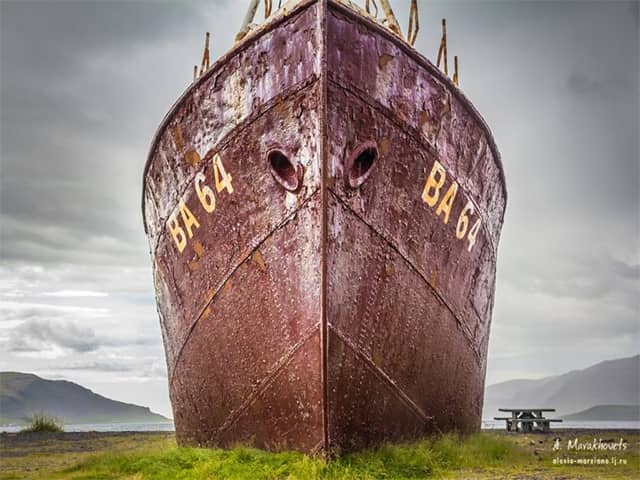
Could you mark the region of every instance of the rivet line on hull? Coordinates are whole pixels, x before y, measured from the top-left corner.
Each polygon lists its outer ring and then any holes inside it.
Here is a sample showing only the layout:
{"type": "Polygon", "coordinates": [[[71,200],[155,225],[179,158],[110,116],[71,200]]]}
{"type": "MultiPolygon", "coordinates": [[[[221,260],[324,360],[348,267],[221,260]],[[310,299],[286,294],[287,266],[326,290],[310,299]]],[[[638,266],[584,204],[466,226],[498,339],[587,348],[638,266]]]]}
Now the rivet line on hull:
{"type": "Polygon", "coordinates": [[[503,166],[500,154],[497,146],[489,128],[485,120],[475,107],[461,90],[455,86],[452,80],[431,62],[407,43],[403,41],[390,31],[365,17],[359,18],[357,13],[345,5],[341,4],[339,0],[329,0],[333,8],[341,14],[352,19],[356,19],[366,25],[371,29],[387,39],[435,78],[444,84],[449,92],[457,98],[468,112],[480,125],[487,137],[487,141],[491,149],[502,180],[501,184],[505,199],[505,204],[507,199],[507,192],[503,166]]]}
{"type": "MultiPolygon", "coordinates": [[[[356,91],[350,89],[333,79],[329,79],[330,82],[341,89],[347,94],[356,98],[375,110],[401,130],[406,130],[411,132],[410,138],[417,143],[434,156],[440,158],[437,148],[422,138],[422,134],[417,130],[411,126],[400,122],[389,112],[391,111],[378,102],[370,100],[356,91]]],[[[470,191],[460,184],[458,189],[465,193],[469,201],[473,203],[474,207],[482,219],[481,228],[485,231],[487,240],[494,257],[497,249],[493,242],[492,236],[488,230],[486,219],[488,216],[484,208],[481,208],[474,198],[470,191]]]]}
{"type": "Polygon", "coordinates": [[[169,372],[169,381],[170,387],[173,383],[174,376],[173,374],[176,370],[184,349],[189,340],[192,333],[200,319],[203,313],[214,301],[228,280],[234,275],[238,268],[250,258],[257,249],[276,232],[289,223],[296,215],[300,211],[301,211],[320,190],[318,187],[289,215],[279,224],[261,238],[236,264],[219,283],[209,301],[205,303],[190,326],[177,354],[173,365],[169,372]]]}
{"type": "Polygon", "coordinates": [[[332,190],[328,189],[334,198],[347,210],[351,213],[365,225],[375,234],[379,237],[399,255],[413,271],[419,275],[423,281],[427,284],[441,304],[444,305],[455,319],[463,334],[467,340],[470,348],[474,354],[477,362],[480,367],[482,366],[481,356],[474,344],[472,334],[467,329],[465,325],[442,295],[437,291],[426,277],[410,259],[399,250],[394,244],[356,212],[346,203],[332,190]]]}
{"type": "Polygon", "coordinates": [[[280,371],[287,366],[297,351],[301,349],[310,338],[319,330],[320,321],[311,327],[303,336],[299,341],[283,354],[281,358],[274,364],[275,368],[259,381],[260,387],[251,392],[237,409],[231,412],[218,429],[215,430],[215,435],[218,436],[233,425],[243,412],[272,384],[280,371]]]}
{"type": "Polygon", "coordinates": [[[322,192],[321,225],[321,246],[322,262],[321,285],[321,363],[320,367],[322,386],[322,426],[324,450],[329,450],[329,435],[328,396],[328,332],[327,309],[327,237],[328,217],[327,213],[328,197],[328,146],[327,111],[328,92],[327,73],[327,53],[328,31],[327,25],[328,7],[327,0],[322,0],[320,5],[319,30],[322,34],[321,45],[320,93],[321,97],[319,109],[319,116],[321,135],[321,188],[322,192]]]}
{"type": "MultiPolygon", "coordinates": [[[[220,139],[210,150],[221,151],[252,124],[271,111],[277,106],[317,83],[319,79],[318,74],[313,74],[304,80],[295,84],[264,104],[255,112],[251,114],[239,123],[220,139]]],[[[183,187],[179,192],[178,198],[182,198],[184,194],[191,186],[198,172],[202,171],[202,168],[188,175],[183,187]]],[[[144,178],[142,200],[143,218],[146,232],[146,216],[144,215],[145,201],[144,191],[146,184],[146,173],[144,178]]],[[[168,234],[164,231],[158,235],[153,251],[157,251],[161,239],[168,234]]],[[[159,219],[158,223],[164,225],[170,214],[165,217],[159,219]]],[[[149,182],[149,186],[155,195],[154,182],[149,182]]],[[[172,169],[169,169],[177,184],[178,182],[172,169]]],[[[169,212],[176,208],[175,204],[169,212]]],[[[151,149],[150,155],[156,150],[151,149]]]]}
{"type": "Polygon", "coordinates": [[[391,377],[378,366],[352,342],[339,330],[330,323],[328,327],[349,349],[353,351],[358,358],[362,361],[382,380],[390,387],[396,397],[416,415],[424,422],[433,421],[435,417],[426,415],[424,411],[417,405],[391,377]]]}
{"type": "Polygon", "coordinates": [[[302,1],[291,10],[289,15],[280,18],[268,23],[262,28],[254,32],[245,40],[237,44],[216,60],[206,73],[195,82],[191,83],[183,93],[174,103],[166,114],[155,132],[143,171],[143,192],[142,196],[143,216],[144,218],[144,182],[146,178],[148,169],[161,134],[166,129],[167,125],[174,116],[179,107],[190,94],[211,77],[219,73],[229,60],[248,49],[260,40],[263,36],[272,31],[277,29],[282,23],[292,22],[294,18],[303,13],[303,11],[312,6],[318,0],[307,0],[302,1]]]}

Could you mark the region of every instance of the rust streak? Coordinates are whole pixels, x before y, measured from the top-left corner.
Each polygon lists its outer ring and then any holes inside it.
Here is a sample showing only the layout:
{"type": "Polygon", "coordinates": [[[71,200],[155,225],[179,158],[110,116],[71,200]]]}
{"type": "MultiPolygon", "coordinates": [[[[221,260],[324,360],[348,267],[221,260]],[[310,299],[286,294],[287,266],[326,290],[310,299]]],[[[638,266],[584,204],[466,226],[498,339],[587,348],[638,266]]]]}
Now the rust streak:
{"type": "Polygon", "coordinates": [[[177,149],[181,151],[184,146],[184,141],[181,128],[180,125],[176,125],[172,130],[173,137],[176,144],[177,149]]]}
{"type": "Polygon", "coordinates": [[[251,258],[254,263],[259,267],[262,272],[266,271],[266,265],[263,257],[260,251],[256,249],[253,253],[251,258]]]}
{"type": "Polygon", "coordinates": [[[193,249],[196,254],[199,258],[202,258],[204,254],[204,247],[200,241],[196,239],[193,243],[193,249]]]}
{"type": "Polygon", "coordinates": [[[386,54],[387,53],[380,55],[378,63],[378,65],[380,69],[384,69],[387,65],[388,63],[394,59],[394,55],[386,54]]]}
{"type": "Polygon", "coordinates": [[[393,263],[389,262],[387,262],[385,266],[385,274],[387,277],[391,277],[395,273],[395,269],[393,263]]]}
{"type": "Polygon", "coordinates": [[[385,137],[379,141],[379,150],[381,155],[386,155],[389,151],[391,146],[390,141],[389,139],[385,137]]]}
{"type": "Polygon", "coordinates": [[[185,153],[184,157],[184,161],[191,166],[196,166],[200,163],[201,159],[200,155],[199,154],[196,150],[192,149],[190,149],[185,153]]]}

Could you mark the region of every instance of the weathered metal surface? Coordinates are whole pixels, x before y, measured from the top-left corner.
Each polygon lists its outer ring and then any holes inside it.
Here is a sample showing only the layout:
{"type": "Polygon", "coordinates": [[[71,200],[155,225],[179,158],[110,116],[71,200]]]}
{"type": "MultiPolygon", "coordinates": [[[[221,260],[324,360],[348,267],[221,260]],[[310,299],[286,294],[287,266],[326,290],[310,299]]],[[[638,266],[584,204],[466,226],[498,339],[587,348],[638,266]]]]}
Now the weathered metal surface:
{"type": "Polygon", "coordinates": [[[154,266],[154,279],[167,358],[170,391],[178,440],[183,444],[228,445],[239,441],[270,449],[350,451],[379,443],[452,429],[473,430],[479,427],[495,276],[496,252],[506,199],[502,170],[492,137],[479,115],[448,79],[395,35],[346,7],[330,0],[309,0],[244,40],[187,91],[167,116],[157,133],[145,171],[143,210],[154,266]]]}

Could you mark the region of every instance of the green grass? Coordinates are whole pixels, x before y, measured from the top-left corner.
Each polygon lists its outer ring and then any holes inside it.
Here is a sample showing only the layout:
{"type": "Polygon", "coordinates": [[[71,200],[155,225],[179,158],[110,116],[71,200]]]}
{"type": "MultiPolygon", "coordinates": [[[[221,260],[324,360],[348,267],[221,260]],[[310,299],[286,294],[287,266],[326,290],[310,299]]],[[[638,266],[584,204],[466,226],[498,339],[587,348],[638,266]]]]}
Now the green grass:
{"type": "Polygon", "coordinates": [[[21,432],[44,432],[55,433],[64,431],[63,425],[61,421],[55,418],[44,415],[34,415],[30,420],[28,424],[25,428],[21,429],[21,432]]]}
{"type": "Polygon", "coordinates": [[[451,434],[439,438],[416,443],[382,447],[378,449],[345,456],[329,462],[294,452],[270,453],[247,447],[239,447],[232,450],[185,448],[171,447],[131,453],[102,454],[89,459],[63,472],[63,478],[84,479],[112,479],[121,478],[144,479],[193,479],[214,478],[239,480],[244,479],[359,479],[411,479],[439,477],[452,470],[481,466],[495,466],[506,460],[511,462],[524,460],[526,456],[522,450],[507,439],[479,434],[466,437],[451,434]]]}
{"type": "MultiPolygon", "coordinates": [[[[0,480],[41,478],[65,480],[106,480],[113,479],[136,480],[154,479],[160,480],[223,479],[227,480],[258,479],[315,480],[432,479],[495,479],[499,478],[540,479],[620,479],[635,478],[640,470],[639,433],[602,433],[612,438],[624,435],[630,448],[622,455],[629,463],[623,467],[579,466],[553,466],[553,435],[484,432],[467,436],[449,434],[412,443],[390,445],[337,458],[330,461],[293,452],[271,453],[248,447],[238,447],[231,450],[177,447],[174,434],[67,434],[67,439],[36,437],[32,440],[24,436],[0,445],[0,480]]],[[[583,441],[589,441],[593,434],[576,434],[583,441]]],[[[562,433],[564,442],[575,434],[562,433]]],[[[593,455],[573,452],[577,456],[593,455]]]]}

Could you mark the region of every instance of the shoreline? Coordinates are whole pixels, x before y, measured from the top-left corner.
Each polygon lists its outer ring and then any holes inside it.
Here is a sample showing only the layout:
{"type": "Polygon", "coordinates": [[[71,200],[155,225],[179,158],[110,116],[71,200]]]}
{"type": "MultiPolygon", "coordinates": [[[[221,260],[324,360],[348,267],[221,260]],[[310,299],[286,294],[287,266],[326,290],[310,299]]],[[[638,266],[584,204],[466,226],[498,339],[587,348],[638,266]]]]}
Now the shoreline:
{"type": "MultiPolygon", "coordinates": [[[[14,436],[18,434],[40,434],[40,433],[52,435],[69,434],[112,434],[116,435],[121,434],[175,434],[175,429],[125,429],[121,430],[109,429],[98,429],[66,430],[57,433],[41,432],[22,432],[19,430],[26,426],[0,426],[0,439],[4,436],[14,436]],[[6,428],[11,428],[11,430],[6,430],[6,428]]],[[[636,427],[619,427],[613,426],[609,427],[573,426],[557,426],[548,432],[517,432],[519,434],[527,433],[548,435],[557,432],[577,431],[583,433],[590,431],[599,432],[609,432],[614,431],[619,432],[640,433],[640,426],[636,427]]],[[[507,432],[505,427],[495,427],[491,428],[481,428],[477,432],[488,433],[500,433],[500,432],[516,434],[515,432],[507,432]]]]}

